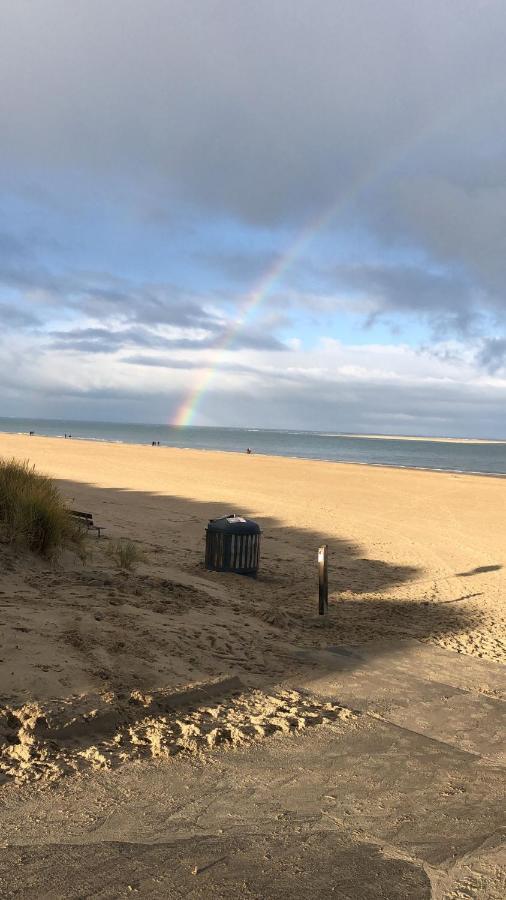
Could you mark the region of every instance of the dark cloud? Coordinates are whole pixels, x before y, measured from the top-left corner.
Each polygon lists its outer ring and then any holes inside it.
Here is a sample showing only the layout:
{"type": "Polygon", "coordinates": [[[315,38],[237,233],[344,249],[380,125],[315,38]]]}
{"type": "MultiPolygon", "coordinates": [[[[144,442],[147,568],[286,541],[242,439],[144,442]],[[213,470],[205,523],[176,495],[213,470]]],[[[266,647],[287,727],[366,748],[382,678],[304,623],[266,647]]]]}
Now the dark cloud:
{"type": "MultiPolygon", "coordinates": [[[[125,180],[141,220],[149,207],[175,221],[174,209],[180,201],[212,218],[218,215],[271,228],[304,222],[323,209],[336,208],[332,224],[344,229],[360,224],[385,246],[410,243],[444,266],[459,266],[482,292],[482,302],[504,310],[506,259],[503,248],[506,201],[506,56],[506,8],[500,0],[471,4],[453,0],[410,5],[401,0],[380,4],[372,0],[319,0],[317,16],[310,0],[267,2],[237,4],[234,0],[205,0],[201,3],[124,0],[105,4],[91,0],[20,3],[4,2],[0,62],[0,119],[9,125],[3,131],[0,158],[6,168],[82,172],[106,193],[125,180]]],[[[74,290],[84,306],[97,311],[101,304],[139,307],[139,298],[121,289],[55,283],[46,272],[46,289],[68,295],[74,290]]],[[[404,291],[389,277],[390,307],[423,310],[440,296],[445,309],[453,303],[451,284],[404,291]]],[[[256,278],[273,259],[269,251],[261,251],[262,260],[238,248],[225,256],[230,278],[256,278]]],[[[140,321],[164,321],[165,299],[142,291],[140,321]]],[[[185,297],[178,314],[198,322],[201,312],[185,297]]],[[[464,285],[460,301],[462,310],[473,304],[477,294],[464,285]]],[[[23,283],[23,273],[15,268],[9,276],[23,283]]]]}
{"type": "MultiPolygon", "coordinates": [[[[17,292],[21,303],[28,307],[33,297],[50,309],[72,311],[98,319],[117,320],[143,326],[168,325],[181,328],[202,329],[216,333],[223,329],[223,321],[217,314],[206,309],[205,300],[168,284],[137,283],[104,272],[74,271],[55,272],[39,263],[29,239],[22,240],[8,233],[0,234],[0,287],[17,292]]],[[[110,352],[120,346],[122,337],[126,340],[133,338],[135,343],[149,343],[141,327],[135,334],[131,328],[122,331],[81,329],[75,336],[74,348],[92,352],[110,352]]],[[[19,312],[17,325],[35,324],[37,317],[28,310],[19,312]]],[[[71,332],[55,332],[55,348],[71,340],[71,332]]]]}
{"type": "MultiPolygon", "coordinates": [[[[504,253],[502,236],[506,223],[506,178],[496,187],[471,187],[449,172],[447,179],[431,177],[427,174],[397,181],[383,194],[379,203],[369,205],[367,212],[371,229],[385,241],[404,241],[411,247],[423,249],[426,264],[456,272],[474,288],[474,293],[463,292],[461,302],[462,307],[477,299],[490,308],[505,313],[506,258],[504,253]]],[[[488,160],[483,161],[487,140],[483,137],[482,155],[476,152],[476,172],[487,168],[488,160]]],[[[506,138],[497,137],[497,152],[505,154],[506,138]]],[[[459,140],[456,136],[455,157],[461,152],[459,140]]],[[[492,129],[495,116],[489,125],[492,129]]]]}
{"type": "Polygon", "coordinates": [[[0,326],[3,328],[32,328],[41,324],[41,320],[29,310],[26,310],[7,303],[0,303],[0,326]]]}
{"type": "Polygon", "coordinates": [[[300,428],[333,432],[420,434],[448,437],[506,438],[506,427],[503,413],[506,391],[503,387],[491,392],[485,384],[472,386],[440,382],[436,384],[418,384],[408,380],[404,383],[386,380],[380,382],[343,380],[333,383],[317,382],[309,383],[300,378],[292,383],[282,381],[265,385],[261,392],[256,385],[247,392],[247,403],[239,404],[231,392],[225,393],[211,392],[206,399],[205,412],[210,422],[217,418],[224,423],[245,427],[256,424],[274,428],[300,428]],[[234,410],[234,416],[226,414],[227,407],[234,410]],[[301,419],[301,408],[305,412],[301,419]]]}
{"type": "Polygon", "coordinates": [[[174,286],[142,283],[138,284],[106,273],[80,272],[53,272],[37,263],[22,242],[13,241],[11,245],[6,242],[7,251],[2,255],[0,246],[0,285],[18,290],[23,294],[34,292],[44,294],[44,301],[47,306],[74,309],[91,316],[119,316],[138,322],[157,324],[169,324],[184,327],[206,327],[217,326],[220,321],[216,314],[205,310],[203,299],[184,293],[174,286]]]}
{"type": "Polygon", "coordinates": [[[220,321],[216,314],[206,310],[203,305],[203,301],[189,295],[184,295],[181,290],[169,285],[158,285],[142,284],[138,286],[125,283],[116,287],[108,287],[106,279],[102,286],[98,280],[93,284],[87,284],[84,276],[80,287],[74,290],[78,307],[84,312],[94,316],[117,315],[147,324],[167,324],[182,327],[192,327],[218,328],[220,321]]]}
{"type": "MultiPolygon", "coordinates": [[[[27,243],[5,234],[0,236],[0,286],[17,291],[26,311],[18,307],[15,323],[20,326],[35,325],[39,318],[29,309],[32,297],[57,313],[63,309],[109,323],[101,328],[80,327],[48,332],[53,349],[70,349],[83,352],[110,353],[132,344],[143,347],[202,349],[213,348],[230,334],[226,344],[232,349],[246,349],[277,350],[285,348],[274,332],[288,323],[286,316],[271,315],[258,325],[244,324],[238,327],[217,311],[219,299],[211,306],[209,298],[190,293],[170,284],[138,283],[106,273],[80,271],[58,273],[38,265],[27,243]],[[201,332],[197,337],[183,336],[171,339],[157,334],[156,328],[169,326],[194,333],[201,332]]],[[[14,321],[14,306],[10,305],[4,313],[14,321]]]]}
{"type": "Polygon", "coordinates": [[[360,293],[374,303],[379,311],[437,312],[443,309],[460,309],[463,304],[468,305],[473,302],[475,290],[468,280],[459,273],[449,272],[434,272],[420,266],[392,264],[394,265],[364,265],[353,267],[341,267],[337,272],[337,281],[345,288],[360,293]]]}
{"type": "Polygon", "coordinates": [[[95,327],[53,331],[48,333],[51,348],[55,350],[64,350],[91,353],[112,353],[124,348],[134,346],[147,348],[172,350],[179,349],[203,350],[221,347],[226,339],[227,349],[234,350],[248,349],[277,351],[286,349],[286,346],[272,335],[258,331],[253,328],[241,327],[234,335],[229,335],[229,326],[220,331],[196,337],[166,337],[147,327],[132,326],[123,328],[107,328],[95,327]]]}
{"type": "MultiPolygon", "coordinates": [[[[488,323],[482,321],[484,317],[483,291],[472,280],[459,270],[436,270],[418,265],[393,263],[369,265],[365,263],[353,266],[341,266],[329,273],[329,283],[337,293],[338,303],[342,303],[343,294],[349,298],[349,308],[353,308],[353,299],[370,326],[377,319],[390,314],[416,315],[424,318],[430,323],[434,337],[440,340],[447,334],[457,334],[464,336],[479,334],[488,323]]],[[[327,308],[333,302],[327,298],[327,308]]]]}
{"type": "Polygon", "coordinates": [[[478,353],[477,357],[478,363],[492,373],[498,372],[499,370],[503,369],[506,364],[506,338],[489,338],[483,341],[481,348],[478,353]]]}
{"type": "MultiPolygon", "coordinates": [[[[140,354],[126,357],[122,357],[121,362],[127,364],[151,367],[163,369],[188,370],[207,368],[209,364],[204,360],[197,361],[186,359],[179,359],[162,356],[154,357],[140,354]]],[[[220,372],[224,372],[236,374],[245,374],[265,378],[272,375],[272,371],[265,367],[246,365],[239,362],[221,362],[216,367],[220,372]]],[[[290,376],[289,372],[276,372],[276,376],[283,379],[290,376]]]]}
{"type": "MultiPolygon", "coordinates": [[[[499,0],[464,5],[458,0],[442,4],[432,0],[416,5],[394,0],[382,5],[372,0],[319,0],[317,16],[312,2],[284,0],[237,4],[234,0],[206,0],[202,3],[124,0],[104,4],[96,0],[55,0],[51,3],[5,3],[0,75],[3,89],[0,101],[1,119],[9,124],[3,135],[4,158],[93,170],[134,172],[137,178],[159,178],[169,195],[179,192],[199,206],[230,212],[249,220],[273,223],[291,212],[304,215],[350,193],[350,188],[395,170],[421,148],[437,176],[476,185],[478,155],[496,160],[505,124],[495,112],[503,99],[499,90],[504,80],[505,8],[499,0]],[[440,149],[452,145],[451,157],[440,149]],[[458,139],[466,141],[459,152],[458,139]]],[[[496,164],[495,187],[502,178],[501,165],[496,164]]]]}
{"type": "Polygon", "coordinates": [[[44,290],[57,295],[60,300],[68,293],[69,286],[63,279],[52,274],[39,260],[39,256],[54,247],[54,241],[47,236],[26,227],[23,237],[9,231],[0,232],[0,286],[19,291],[44,290]]]}
{"type": "Polygon", "coordinates": [[[90,327],[88,328],[76,328],[50,332],[48,336],[51,340],[51,349],[101,353],[111,353],[116,352],[126,345],[134,345],[148,347],[166,346],[166,341],[147,329],[136,327],[123,328],[116,330],[98,327],[90,327]]]}
{"type": "Polygon", "coordinates": [[[155,357],[138,354],[139,355],[123,356],[121,362],[124,364],[163,369],[173,369],[190,370],[202,368],[202,363],[194,360],[173,358],[165,356],[159,356],[155,357]]]}

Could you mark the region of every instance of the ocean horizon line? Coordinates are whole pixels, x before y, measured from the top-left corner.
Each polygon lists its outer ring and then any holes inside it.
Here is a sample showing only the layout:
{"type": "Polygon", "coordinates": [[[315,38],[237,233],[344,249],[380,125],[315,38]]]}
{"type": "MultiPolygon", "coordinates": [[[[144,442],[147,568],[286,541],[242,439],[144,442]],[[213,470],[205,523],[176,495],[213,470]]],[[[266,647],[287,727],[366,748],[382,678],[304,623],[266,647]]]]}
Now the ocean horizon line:
{"type": "MultiPolygon", "coordinates": [[[[215,430],[255,433],[259,432],[298,435],[313,435],[321,437],[331,437],[372,440],[396,440],[487,444],[506,444],[506,437],[479,437],[475,435],[453,435],[411,434],[387,432],[334,431],[327,429],[305,429],[301,427],[275,428],[271,426],[250,425],[246,426],[222,425],[178,425],[161,422],[139,422],[124,420],[90,419],[78,419],[55,417],[0,416],[0,432],[2,422],[7,421],[17,422],[64,423],[71,425],[96,425],[117,427],[150,428],[163,428],[173,431],[200,430],[217,431],[215,430]]],[[[27,425],[27,434],[31,430],[27,425]]]]}

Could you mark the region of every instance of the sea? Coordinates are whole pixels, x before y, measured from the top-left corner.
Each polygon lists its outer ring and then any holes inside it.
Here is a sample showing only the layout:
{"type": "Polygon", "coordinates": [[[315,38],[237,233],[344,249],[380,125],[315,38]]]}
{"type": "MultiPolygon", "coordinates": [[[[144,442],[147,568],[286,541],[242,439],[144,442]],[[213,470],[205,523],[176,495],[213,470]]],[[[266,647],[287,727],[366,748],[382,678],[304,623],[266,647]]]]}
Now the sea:
{"type": "Polygon", "coordinates": [[[282,430],[255,428],[199,427],[175,427],[167,425],[157,425],[27,418],[0,418],[0,432],[49,436],[65,439],[65,435],[77,440],[147,445],[159,442],[160,446],[231,452],[246,452],[248,447],[255,454],[373,465],[492,475],[506,475],[506,443],[465,443],[430,440],[422,438],[408,439],[350,435],[322,431],[282,430]]]}

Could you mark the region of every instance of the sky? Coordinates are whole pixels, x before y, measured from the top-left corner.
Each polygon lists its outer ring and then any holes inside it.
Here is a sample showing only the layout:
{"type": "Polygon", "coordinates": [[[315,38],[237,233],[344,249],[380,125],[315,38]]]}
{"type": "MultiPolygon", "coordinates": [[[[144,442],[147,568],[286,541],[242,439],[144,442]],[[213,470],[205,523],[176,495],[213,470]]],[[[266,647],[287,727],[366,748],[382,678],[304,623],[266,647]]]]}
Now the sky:
{"type": "Polygon", "coordinates": [[[506,4],[492,0],[338,0],[40,0],[0,0],[0,416],[31,416],[112,421],[506,438],[506,4]]]}

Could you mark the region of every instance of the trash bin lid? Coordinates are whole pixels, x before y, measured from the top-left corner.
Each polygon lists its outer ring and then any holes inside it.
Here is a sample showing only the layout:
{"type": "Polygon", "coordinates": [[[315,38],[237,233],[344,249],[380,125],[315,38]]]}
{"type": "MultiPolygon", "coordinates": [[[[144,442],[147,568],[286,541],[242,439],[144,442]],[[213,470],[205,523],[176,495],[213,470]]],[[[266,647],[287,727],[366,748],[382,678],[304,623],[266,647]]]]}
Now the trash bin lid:
{"type": "Polygon", "coordinates": [[[230,514],[227,516],[210,520],[207,527],[207,531],[232,534],[260,534],[261,530],[258,524],[252,520],[247,519],[241,516],[234,514],[230,514]]]}

